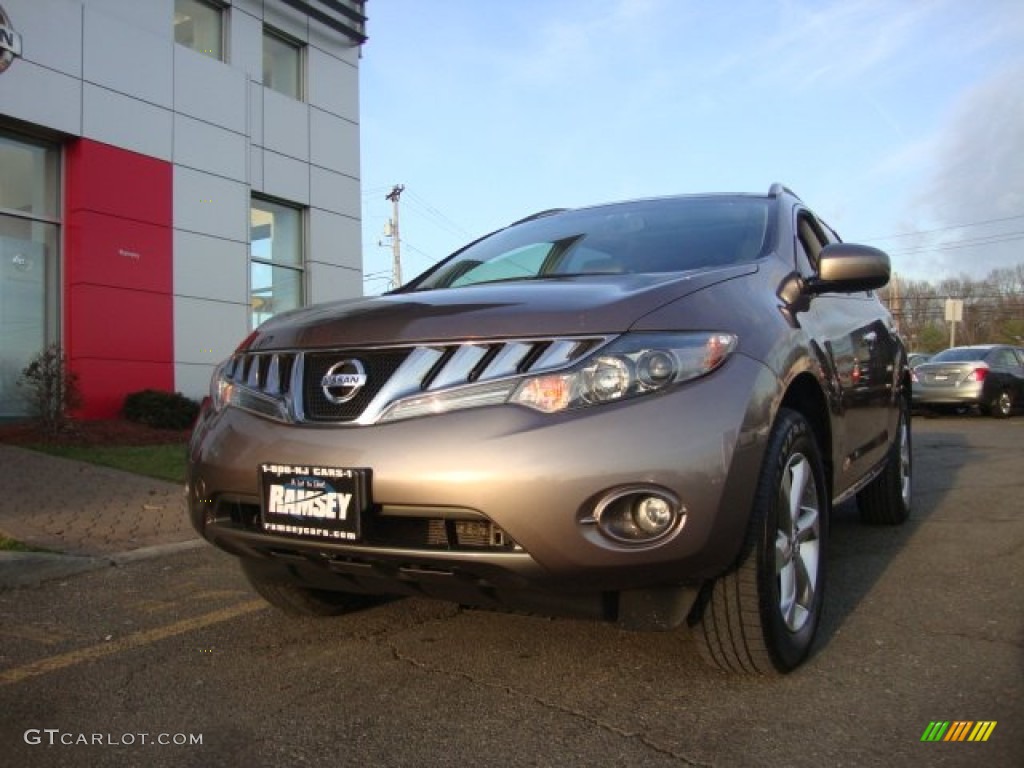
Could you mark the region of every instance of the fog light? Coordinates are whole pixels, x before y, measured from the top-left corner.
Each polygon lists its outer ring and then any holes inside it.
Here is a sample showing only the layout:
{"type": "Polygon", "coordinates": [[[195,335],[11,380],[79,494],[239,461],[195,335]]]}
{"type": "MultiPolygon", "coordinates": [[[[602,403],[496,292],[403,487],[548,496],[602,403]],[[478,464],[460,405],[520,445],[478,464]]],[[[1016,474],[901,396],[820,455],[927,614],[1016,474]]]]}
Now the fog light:
{"type": "Polygon", "coordinates": [[[679,500],[669,491],[655,487],[638,487],[634,486],[614,490],[599,500],[589,521],[596,524],[600,533],[617,542],[632,544],[649,544],[660,540],[679,530],[685,522],[685,509],[679,500]]]}
{"type": "Polygon", "coordinates": [[[633,506],[633,520],[639,529],[650,536],[657,536],[662,534],[670,527],[673,520],[673,513],[669,504],[664,498],[657,496],[643,496],[633,506]]]}

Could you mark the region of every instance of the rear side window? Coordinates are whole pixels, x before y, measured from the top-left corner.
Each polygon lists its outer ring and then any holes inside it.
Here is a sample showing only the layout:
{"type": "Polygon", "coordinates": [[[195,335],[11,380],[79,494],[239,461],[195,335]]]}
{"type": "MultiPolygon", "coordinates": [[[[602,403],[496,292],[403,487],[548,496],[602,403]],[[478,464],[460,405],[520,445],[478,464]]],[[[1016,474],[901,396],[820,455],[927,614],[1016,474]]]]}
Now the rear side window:
{"type": "Polygon", "coordinates": [[[770,200],[756,197],[697,197],[641,201],[564,212],[513,225],[467,247],[410,285],[410,290],[425,290],[511,280],[540,279],[578,275],[676,272],[736,264],[755,260],[764,254],[770,240],[770,200]]]}
{"type": "Polygon", "coordinates": [[[1000,367],[1015,367],[1020,364],[1012,350],[1006,348],[996,349],[991,363],[1000,367]]]}
{"type": "Polygon", "coordinates": [[[985,356],[985,351],[971,348],[952,348],[942,351],[933,356],[929,362],[967,362],[983,360],[985,356]]]}

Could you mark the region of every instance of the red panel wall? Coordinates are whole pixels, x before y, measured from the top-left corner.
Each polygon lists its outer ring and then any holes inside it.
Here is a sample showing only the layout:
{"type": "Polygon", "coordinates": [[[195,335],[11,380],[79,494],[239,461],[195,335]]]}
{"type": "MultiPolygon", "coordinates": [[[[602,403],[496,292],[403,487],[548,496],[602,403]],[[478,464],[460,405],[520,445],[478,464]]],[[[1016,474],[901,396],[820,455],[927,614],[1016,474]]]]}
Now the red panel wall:
{"type": "Polygon", "coordinates": [[[174,390],[173,350],[172,164],[86,139],[70,142],[66,151],[65,280],[64,345],[81,386],[84,403],[79,415],[85,418],[109,418],[119,414],[125,393],[146,388],[174,390]]]}

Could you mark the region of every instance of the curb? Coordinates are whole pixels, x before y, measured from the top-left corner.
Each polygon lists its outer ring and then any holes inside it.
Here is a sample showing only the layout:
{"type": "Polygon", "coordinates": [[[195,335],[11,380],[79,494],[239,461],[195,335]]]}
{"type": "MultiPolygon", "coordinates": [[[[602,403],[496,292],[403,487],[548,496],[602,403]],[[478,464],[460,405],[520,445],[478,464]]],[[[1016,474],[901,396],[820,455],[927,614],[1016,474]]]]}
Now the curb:
{"type": "Polygon", "coordinates": [[[36,552],[0,552],[0,590],[38,586],[42,583],[110,567],[120,567],[131,563],[198,549],[207,543],[198,538],[180,542],[158,545],[102,556],[85,556],[36,552]]]}

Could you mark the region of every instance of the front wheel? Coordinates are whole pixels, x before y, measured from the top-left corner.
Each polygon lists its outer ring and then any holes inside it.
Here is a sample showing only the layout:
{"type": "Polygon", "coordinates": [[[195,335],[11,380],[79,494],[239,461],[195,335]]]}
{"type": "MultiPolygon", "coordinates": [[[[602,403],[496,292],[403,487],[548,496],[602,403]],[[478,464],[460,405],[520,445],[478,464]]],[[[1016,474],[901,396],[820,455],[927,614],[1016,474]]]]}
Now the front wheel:
{"type": "Polygon", "coordinates": [[[709,662],[728,671],[767,675],[785,673],[797,667],[809,654],[821,615],[826,573],[824,558],[828,533],[830,504],[818,442],[807,420],[797,412],[782,408],[772,430],[759,478],[747,537],[741,561],[735,569],[717,579],[704,594],[705,602],[698,626],[701,650],[709,662]]]}

